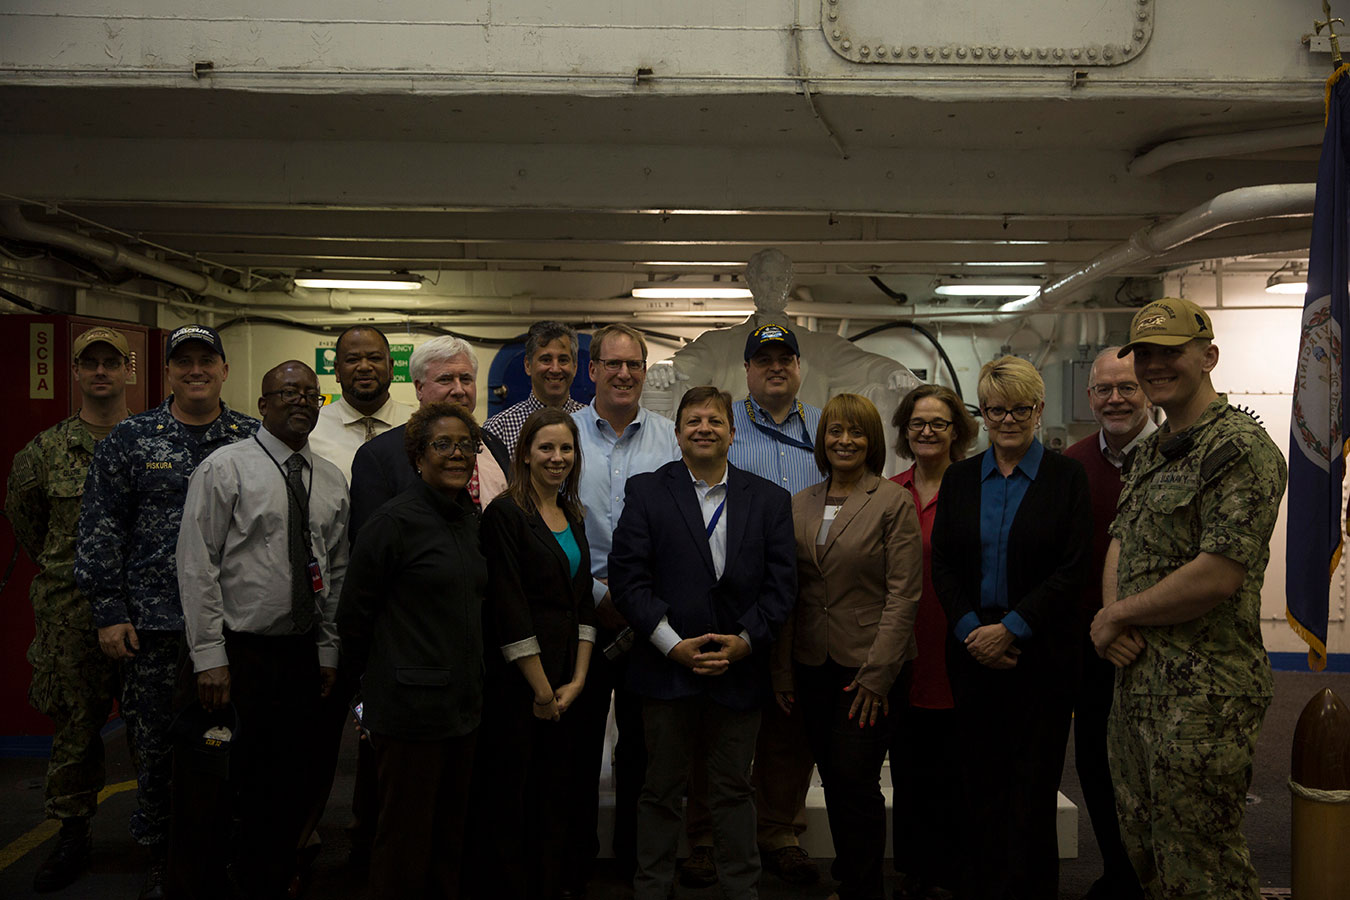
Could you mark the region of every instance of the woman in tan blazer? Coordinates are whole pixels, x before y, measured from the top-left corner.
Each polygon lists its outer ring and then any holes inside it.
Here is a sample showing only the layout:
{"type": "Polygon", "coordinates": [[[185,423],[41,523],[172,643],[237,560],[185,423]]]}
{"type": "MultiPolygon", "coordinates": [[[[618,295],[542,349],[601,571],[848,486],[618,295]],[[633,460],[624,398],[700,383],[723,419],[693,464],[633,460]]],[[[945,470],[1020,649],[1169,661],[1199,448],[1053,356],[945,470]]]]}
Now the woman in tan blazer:
{"type": "Polygon", "coordinates": [[[884,800],[880,788],[880,770],[891,736],[890,703],[903,704],[902,667],[915,655],[913,630],[922,584],[922,536],[913,500],[908,490],[880,477],[887,451],[880,416],[871,402],[857,394],[840,394],[824,407],[815,441],[815,458],[826,480],[793,496],[793,511],[798,567],[798,600],[775,649],[773,676],[778,703],[786,710],[801,702],[808,736],[825,791],[827,812],[837,856],[831,870],[839,885],[836,900],[880,900],[884,897],[883,862],[886,829],[884,800]]]}

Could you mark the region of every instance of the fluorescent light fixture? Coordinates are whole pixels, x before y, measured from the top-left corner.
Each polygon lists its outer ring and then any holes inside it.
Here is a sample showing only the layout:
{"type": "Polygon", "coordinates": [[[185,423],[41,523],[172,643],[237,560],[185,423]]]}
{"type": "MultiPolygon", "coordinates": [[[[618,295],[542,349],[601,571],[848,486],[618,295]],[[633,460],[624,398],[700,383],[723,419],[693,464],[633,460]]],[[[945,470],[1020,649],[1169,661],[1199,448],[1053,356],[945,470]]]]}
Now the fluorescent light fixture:
{"type": "Polygon", "coordinates": [[[634,287],[631,293],[632,297],[639,299],[749,299],[754,296],[749,289],[730,284],[706,283],[696,284],[653,284],[634,287]]]}
{"type": "Polygon", "coordinates": [[[938,285],[934,290],[937,295],[963,297],[1027,297],[1035,295],[1041,288],[1036,284],[1021,284],[960,282],[938,285]]]}
{"type": "Polygon", "coordinates": [[[388,291],[420,290],[423,283],[422,276],[405,273],[315,272],[299,272],[295,277],[295,284],[300,287],[314,289],[388,291]]]}
{"type": "Polygon", "coordinates": [[[1292,263],[1274,272],[1268,279],[1265,291],[1272,294],[1304,296],[1307,292],[1308,287],[1305,274],[1301,270],[1301,266],[1296,263],[1292,263]]]}

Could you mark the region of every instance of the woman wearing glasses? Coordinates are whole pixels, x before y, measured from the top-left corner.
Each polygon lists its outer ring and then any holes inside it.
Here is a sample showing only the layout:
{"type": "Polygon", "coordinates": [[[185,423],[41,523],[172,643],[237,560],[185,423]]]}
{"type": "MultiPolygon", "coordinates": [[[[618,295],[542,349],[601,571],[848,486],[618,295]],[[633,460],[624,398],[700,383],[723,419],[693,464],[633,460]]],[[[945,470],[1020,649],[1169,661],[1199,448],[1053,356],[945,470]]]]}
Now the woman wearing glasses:
{"type": "Polygon", "coordinates": [[[480,443],[480,428],[464,407],[440,401],[420,408],[407,422],[404,448],[421,481],[375,510],[362,528],[352,554],[337,616],[344,665],[361,674],[363,725],[368,732],[376,763],[379,805],[369,878],[371,898],[457,897],[470,777],[482,707],[484,685],[482,610],[488,568],[479,547],[477,514],[467,489],[480,443]]]}
{"type": "Polygon", "coordinates": [[[485,777],[492,783],[492,803],[485,805],[492,822],[488,841],[492,896],[515,900],[553,900],[580,880],[567,866],[568,829],[585,769],[579,730],[585,723],[571,711],[585,684],[596,631],[589,551],[578,492],[582,462],[576,421],[560,409],[547,407],[532,414],[524,423],[514,452],[511,484],[484,510],[481,541],[490,570],[491,648],[488,703],[484,718],[485,777]]]}
{"type": "Polygon", "coordinates": [[[960,896],[968,900],[1057,897],[1056,796],[1064,759],[1076,669],[1076,607],[1090,564],[1092,522],[1087,479],[1080,463],[1046,450],[1036,436],[1044,405],[1044,383],[1033,365],[1020,358],[1005,356],[983,366],[978,385],[981,414],[992,445],[983,454],[952,464],[943,480],[932,533],[932,571],[934,586],[949,623],[947,661],[956,710],[966,834],[970,843],[960,896]]]}
{"type": "Polygon", "coordinates": [[[896,871],[902,875],[897,900],[944,900],[957,885],[958,827],[951,800],[952,787],[961,781],[954,757],[957,748],[951,690],[946,669],[947,621],[933,586],[931,571],[931,537],[942,478],[952,463],[965,457],[976,435],[977,425],[958,396],[950,388],[928,384],[915,388],[903,398],[891,420],[900,435],[895,451],[898,457],[914,461],[912,466],[891,479],[909,491],[918,511],[923,543],[923,587],[914,630],[918,656],[910,667],[908,697],[892,711],[896,724],[890,751],[893,797],[893,854],[896,871]]]}

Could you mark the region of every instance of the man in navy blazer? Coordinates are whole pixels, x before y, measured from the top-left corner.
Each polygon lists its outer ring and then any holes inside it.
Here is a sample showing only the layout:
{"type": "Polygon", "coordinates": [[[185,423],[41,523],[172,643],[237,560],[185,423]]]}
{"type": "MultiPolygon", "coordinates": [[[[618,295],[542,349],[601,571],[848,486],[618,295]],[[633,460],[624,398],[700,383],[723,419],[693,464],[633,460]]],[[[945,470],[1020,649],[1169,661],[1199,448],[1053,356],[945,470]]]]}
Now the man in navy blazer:
{"type": "Polygon", "coordinates": [[[681,801],[697,743],[706,755],[718,877],[728,900],[754,900],[760,869],[752,786],[748,776],[758,730],[760,710],[769,689],[769,649],[797,594],[790,495],[782,488],[727,463],[727,451],[734,433],[730,396],[711,386],[688,390],[679,405],[674,428],[683,458],[627,481],[624,510],[614,534],[609,563],[610,588],[616,607],[643,639],[634,647],[628,673],[628,689],[642,696],[648,767],[638,809],[636,900],[666,900],[673,885],[676,851],[681,828],[681,801]]]}

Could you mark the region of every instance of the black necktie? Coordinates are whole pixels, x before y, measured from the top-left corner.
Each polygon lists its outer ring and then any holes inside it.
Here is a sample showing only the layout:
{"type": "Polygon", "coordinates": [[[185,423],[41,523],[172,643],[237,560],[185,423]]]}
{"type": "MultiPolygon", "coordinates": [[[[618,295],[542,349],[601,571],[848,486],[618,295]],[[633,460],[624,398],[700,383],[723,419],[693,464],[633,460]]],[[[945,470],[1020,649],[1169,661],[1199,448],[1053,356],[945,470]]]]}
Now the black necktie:
{"type": "Polygon", "coordinates": [[[292,571],[291,610],[292,621],[297,633],[306,633],[313,627],[315,615],[314,596],[309,573],[310,549],[308,545],[308,498],[302,476],[305,461],[301,454],[295,453],[286,460],[286,476],[288,484],[288,537],[289,559],[292,571]]]}

